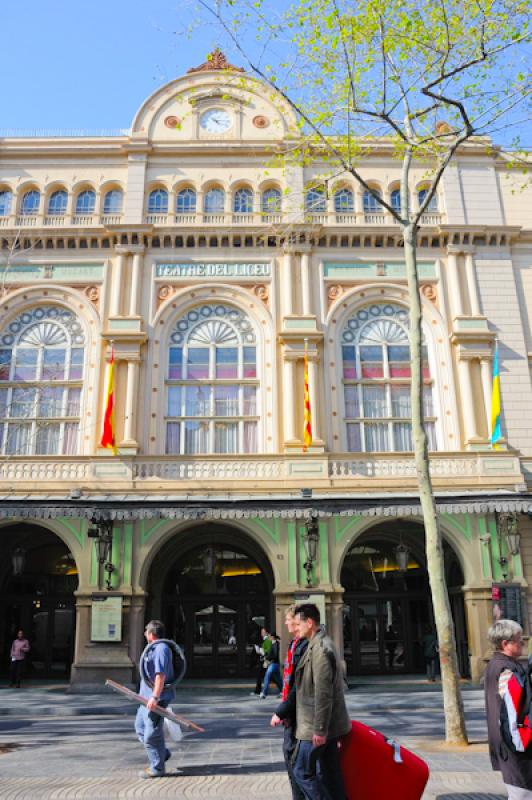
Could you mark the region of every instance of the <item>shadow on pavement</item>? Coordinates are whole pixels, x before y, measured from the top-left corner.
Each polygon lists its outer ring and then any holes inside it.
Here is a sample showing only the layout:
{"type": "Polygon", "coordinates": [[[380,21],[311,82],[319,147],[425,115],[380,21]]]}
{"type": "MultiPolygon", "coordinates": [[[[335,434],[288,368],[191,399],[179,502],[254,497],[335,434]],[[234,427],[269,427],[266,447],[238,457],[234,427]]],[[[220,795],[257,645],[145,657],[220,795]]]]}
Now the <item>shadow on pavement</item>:
{"type": "MultiPolygon", "coordinates": [[[[275,773],[283,772],[284,763],[273,764],[269,763],[257,763],[240,765],[235,763],[229,764],[221,764],[217,763],[208,765],[191,765],[179,764],[177,768],[178,773],[186,777],[199,776],[219,775],[246,774],[266,773],[270,772],[275,773]]],[[[168,774],[171,776],[171,767],[168,774]]],[[[493,800],[490,796],[489,800],[493,800]]]]}
{"type": "Polygon", "coordinates": [[[436,796],[436,800],[508,800],[507,795],[495,794],[479,792],[465,793],[456,793],[439,794],[436,796]]]}

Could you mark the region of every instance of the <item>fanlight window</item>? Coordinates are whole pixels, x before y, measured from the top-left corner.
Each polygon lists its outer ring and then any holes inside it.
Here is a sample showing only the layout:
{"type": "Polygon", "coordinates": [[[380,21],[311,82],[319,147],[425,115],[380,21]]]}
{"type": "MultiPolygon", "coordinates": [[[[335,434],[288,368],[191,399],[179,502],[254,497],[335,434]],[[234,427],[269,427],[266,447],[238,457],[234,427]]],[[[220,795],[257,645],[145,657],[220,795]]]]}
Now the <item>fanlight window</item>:
{"type": "Polygon", "coordinates": [[[352,191],[346,188],[342,188],[335,193],[334,198],[334,202],[335,212],[340,213],[353,212],[354,208],[354,196],[352,191]]]}
{"type": "Polygon", "coordinates": [[[382,212],[382,206],[379,200],[370,192],[366,190],[363,196],[363,202],[364,212],[382,212]]]}
{"type": "Polygon", "coordinates": [[[213,188],[206,192],[204,199],[204,209],[205,213],[223,213],[225,205],[225,194],[223,190],[219,188],[213,188]]]}
{"type": "MultiPolygon", "coordinates": [[[[426,211],[431,212],[438,212],[438,201],[437,194],[434,194],[429,202],[428,206],[426,211]]],[[[424,201],[427,194],[428,190],[427,188],[422,188],[418,193],[418,202],[420,208],[424,201]]]]}
{"type": "Polygon", "coordinates": [[[233,209],[235,213],[253,213],[253,194],[251,190],[243,187],[235,192],[233,200],[233,209]]]}
{"type": "Polygon", "coordinates": [[[51,306],[42,306],[23,312],[0,332],[0,452],[5,455],[74,455],[79,452],[80,407],[83,375],[85,338],[82,327],[76,316],[67,309],[51,306]]]}
{"type": "Polygon", "coordinates": [[[395,211],[400,212],[401,210],[401,204],[400,189],[394,189],[391,193],[390,198],[390,202],[391,206],[395,211]]]}
{"type": "Polygon", "coordinates": [[[313,213],[321,213],[326,211],[326,195],[323,187],[320,186],[314,187],[308,190],[306,196],[306,211],[313,213]]]}
{"type": "Polygon", "coordinates": [[[176,213],[180,214],[187,213],[195,213],[196,209],[196,194],[194,190],[190,188],[185,188],[178,193],[176,200],[176,213]]]}
{"type": "MultiPolygon", "coordinates": [[[[412,451],[410,384],[411,380],[410,351],[408,332],[408,310],[392,303],[373,305],[359,309],[347,322],[342,333],[342,348],[344,411],[348,450],[354,452],[369,452],[412,451]]],[[[433,384],[430,373],[427,349],[424,345],[423,375],[424,385],[424,411],[430,450],[436,450],[436,421],[433,402],[433,384]]]]}
{"type": "Polygon", "coordinates": [[[106,193],[104,198],[103,211],[104,214],[117,214],[122,212],[123,200],[123,194],[121,190],[117,189],[112,189],[106,193]]]}
{"type": "Polygon", "coordinates": [[[247,316],[237,308],[223,304],[197,306],[178,320],[170,336],[166,389],[167,397],[166,420],[166,453],[171,454],[229,454],[257,452],[259,411],[258,404],[258,382],[256,336],[251,322],[247,316]]]}
{"type": "Polygon", "coordinates": [[[281,211],[281,194],[280,190],[273,188],[263,191],[262,198],[262,213],[277,213],[281,211]]]}
{"type": "Polygon", "coordinates": [[[0,191],[0,217],[7,216],[10,214],[12,201],[12,193],[9,191],[0,191]]]}
{"type": "Polygon", "coordinates": [[[23,196],[21,208],[21,214],[25,216],[31,215],[35,215],[38,213],[40,201],[40,195],[39,191],[35,190],[30,190],[23,196]]]}
{"type": "Polygon", "coordinates": [[[64,190],[57,190],[50,197],[48,205],[48,215],[54,215],[61,216],[65,214],[67,206],[67,192],[64,190]]]}
{"type": "Polygon", "coordinates": [[[95,208],[96,196],[94,190],[84,190],[78,195],[76,203],[76,214],[92,214],[95,208]]]}
{"type": "Polygon", "coordinates": [[[149,193],[148,204],[148,213],[168,213],[168,194],[166,190],[162,189],[156,189],[149,193]]]}

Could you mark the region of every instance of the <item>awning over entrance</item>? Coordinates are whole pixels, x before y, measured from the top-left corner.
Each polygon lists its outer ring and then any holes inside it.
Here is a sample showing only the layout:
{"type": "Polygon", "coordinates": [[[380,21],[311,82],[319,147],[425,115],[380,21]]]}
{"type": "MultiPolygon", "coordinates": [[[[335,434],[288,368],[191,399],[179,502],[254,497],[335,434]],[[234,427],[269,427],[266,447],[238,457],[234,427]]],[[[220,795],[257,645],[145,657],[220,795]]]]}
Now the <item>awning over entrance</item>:
{"type": "MultiPolygon", "coordinates": [[[[406,494],[339,496],[317,494],[309,498],[269,496],[249,496],[232,499],[202,498],[187,499],[153,495],[141,496],[91,495],[80,499],[55,495],[23,497],[19,495],[0,496],[0,519],[52,519],[65,517],[132,521],[146,519],[203,520],[228,520],[256,518],[305,519],[314,515],[322,518],[359,516],[368,517],[418,517],[423,513],[418,497],[406,494]]],[[[440,513],[450,514],[507,512],[532,513],[532,493],[497,492],[450,494],[436,494],[437,508],[440,513]]]]}

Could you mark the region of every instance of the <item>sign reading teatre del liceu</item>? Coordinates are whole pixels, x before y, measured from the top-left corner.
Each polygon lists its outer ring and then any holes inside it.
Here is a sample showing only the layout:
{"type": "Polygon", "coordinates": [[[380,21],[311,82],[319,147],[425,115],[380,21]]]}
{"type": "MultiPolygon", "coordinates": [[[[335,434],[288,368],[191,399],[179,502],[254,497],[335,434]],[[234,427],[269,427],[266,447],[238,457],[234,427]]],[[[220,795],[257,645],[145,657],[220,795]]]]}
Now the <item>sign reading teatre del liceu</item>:
{"type": "Polygon", "coordinates": [[[258,263],[222,262],[213,263],[198,262],[194,263],[175,263],[169,264],[159,263],[155,264],[155,278],[182,278],[235,277],[266,278],[271,276],[271,263],[258,263]]]}

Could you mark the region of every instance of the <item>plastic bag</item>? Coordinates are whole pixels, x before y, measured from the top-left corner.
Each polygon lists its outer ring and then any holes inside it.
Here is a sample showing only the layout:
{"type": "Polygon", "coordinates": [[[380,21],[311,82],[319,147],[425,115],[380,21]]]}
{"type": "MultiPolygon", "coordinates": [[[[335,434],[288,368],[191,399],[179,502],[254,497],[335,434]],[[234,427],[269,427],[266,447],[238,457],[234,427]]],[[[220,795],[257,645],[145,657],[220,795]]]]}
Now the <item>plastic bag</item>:
{"type": "MultiPolygon", "coordinates": [[[[183,737],[183,733],[181,728],[179,724],[165,717],[164,720],[164,726],[165,732],[173,742],[180,742],[183,737]]],[[[169,711],[172,711],[171,707],[167,707],[169,711]]]]}

